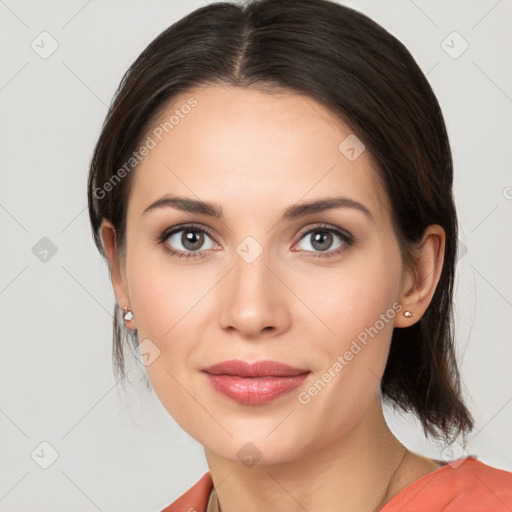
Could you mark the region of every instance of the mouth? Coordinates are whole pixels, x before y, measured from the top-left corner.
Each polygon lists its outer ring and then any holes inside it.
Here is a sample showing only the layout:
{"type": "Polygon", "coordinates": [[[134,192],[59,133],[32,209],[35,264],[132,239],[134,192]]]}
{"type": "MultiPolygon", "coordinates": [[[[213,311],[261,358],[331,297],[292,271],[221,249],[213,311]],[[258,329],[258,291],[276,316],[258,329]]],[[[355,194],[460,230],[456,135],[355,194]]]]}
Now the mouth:
{"type": "Polygon", "coordinates": [[[266,404],[291,391],[301,385],[312,371],[297,368],[275,361],[258,361],[253,363],[237,360],[230,360],[207,367],[201,370],[205,375],[213,388],[224,396],[238,403],[246,405],[261,405],[266,404]]]}
{"type": "Polygon", "coordinates": [[[309,372],[309,370],[296,368],[281,362],[268,360],[258,361],[251,363],[240,360],[224,361],[202,369],[202,371],[213,375],[228,375],[242,377],[284,377],[301,375],[309,372]]]}

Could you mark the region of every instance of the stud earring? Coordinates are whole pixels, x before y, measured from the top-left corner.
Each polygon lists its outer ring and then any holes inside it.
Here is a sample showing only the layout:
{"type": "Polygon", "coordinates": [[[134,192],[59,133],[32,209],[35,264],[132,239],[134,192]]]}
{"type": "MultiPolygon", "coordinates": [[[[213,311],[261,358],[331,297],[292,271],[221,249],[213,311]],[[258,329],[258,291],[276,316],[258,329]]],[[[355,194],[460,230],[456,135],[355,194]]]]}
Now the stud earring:
{"type": "Polygon", "coordinates": [[[406,310],[407,311],[403,311],[405,312],[403,313],[405,317],[410,318],[413,316],[413,312],[412,314],[411,312],[406,310]]]}
{"type": "Polygon", "coordinates": [[[129,321],[133,319],[133,315],[132,311],[127,308],[128,307],[123,307],[123,318],[125,321],[129,321]]]}

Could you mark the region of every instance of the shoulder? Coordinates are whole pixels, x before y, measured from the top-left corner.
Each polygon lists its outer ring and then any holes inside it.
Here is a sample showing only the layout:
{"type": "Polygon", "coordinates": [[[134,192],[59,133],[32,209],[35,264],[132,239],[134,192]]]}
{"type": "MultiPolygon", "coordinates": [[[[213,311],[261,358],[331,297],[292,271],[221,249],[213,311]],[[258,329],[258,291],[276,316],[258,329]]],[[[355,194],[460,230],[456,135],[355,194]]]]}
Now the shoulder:
{"type": "MultiPolygon", "coordinates": [[[[512,510],[512,472],[492,467],[471,456],[461,461],[453,461],[414,482],[397,495],[381,509],[381,512],[434,512],[438,511],[449,512],[458,512],[462,509],[466,512],[507,512],[512,510]]],[[[213,485],[211,476],[208,472],[186,492],[161,512],[205,512],[213,485]]]]}
{"type": "Polygon", "coordinates": [[[507,471],[492,467],[478,460],[473,455],[465,459],[453,461],[445,464],[440,468],[412,483],[387,503],[381,512],[418,512],[427,510],[431,512],[440,511],[453,512],[463,510],[467,512],[477,511],[496,512],[506,512],[512,509],[512,472],[507,471]]]}
{"type": "Polygon", "coordinates": [[[176,500],[160,512],[205,512],[211,491],[213,487],[213,483],[210,472],[207,472],[195,484],[176,500]]]}

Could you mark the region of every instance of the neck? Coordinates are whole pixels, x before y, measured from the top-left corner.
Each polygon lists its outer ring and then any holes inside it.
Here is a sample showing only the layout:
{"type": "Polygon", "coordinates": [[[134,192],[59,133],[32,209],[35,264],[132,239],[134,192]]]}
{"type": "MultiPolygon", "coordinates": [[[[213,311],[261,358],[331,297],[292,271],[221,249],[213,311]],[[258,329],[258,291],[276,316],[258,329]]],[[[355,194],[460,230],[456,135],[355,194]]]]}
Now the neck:
{"type": "Polygon", "coordinates": [[[205,453],[222,512],[235,512],[242,510],[249,512],[265,512],[270,509],[278,509],[283,512],[299,512],[317,510],[343,512],[372,512],[384,506],[404,485],[403,475],[400,470],[410,453],[393,435],[386,423],[379,398],[373,402],[359,422],[348,432],[332,440],[315,451],[299,455],[291,460],[274,464],[256,464],[249,467],[218,455],[205,448],[205,453]]]}

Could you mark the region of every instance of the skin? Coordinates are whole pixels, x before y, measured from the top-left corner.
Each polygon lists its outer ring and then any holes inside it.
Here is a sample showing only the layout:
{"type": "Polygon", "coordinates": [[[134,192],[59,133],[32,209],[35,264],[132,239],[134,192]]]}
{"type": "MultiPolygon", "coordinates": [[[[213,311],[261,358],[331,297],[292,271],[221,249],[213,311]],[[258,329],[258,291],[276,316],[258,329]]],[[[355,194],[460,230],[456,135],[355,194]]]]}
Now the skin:
{"type": "MultiPolygon", "coordinates": [[[[130,308],[135,318],[126,322],[127,328],[138,330],[139,340],[151,339],[161,353],[145,370],[161,403],[182,428],[203,445],[222,512],[279,510],[370,511],[382,506],[409,484],[440,467],[437,463],[406,449],[391,432],[384,419],[379,391],[394,327],[404,328],[418,321],[430,303],[442,270],[445,234],[440,225],[429,226],[424,235],[421,253],[413,270],[404,268],[390,215],[390,207],[368,150],[351,162],[337,148],[352,130],[314,99],[293,93],[267,94],[244,88],[214,86],[177,96],[162,115],[166,119],[192,95],[199,103],[144,159],[134,173],[128,205],[125,260],[118,260],[113,226],[104,219],[101,229],[117,303],[130,308]],[[226,359],[275,360],[312,371],[301,387],[265,405],[241,405],[214,391],[200,369],[226,359]],[[308,404],[300,404],[296,394],[309,388],[351,345],[356,336],[377,321],[396,302],[404,308],[378,332],[308,404]],[[192,222],[210,229],[213,237],[205,233],[201,259],[171,257],[155,240],[166,228],[192,222]],[[279,222],[282,212],[291,205],[331,196],[345,196],[366,205],[374,220],[353,208],[332,209],[289,221],[279,222]],[[224,214],[223,220],[168,207],[142,212],[167,192],[219,204],[224,214]],[[333,257],[317,258],[313,255],[331,253],[345,244],[335,232],[325,252],[313,246],[313,233],[303,235],[320,223],[344,229],[357,241],[333,257]],[[252,236],[264,251],[253,263],[246,262],[235,250],[247,236],[252,236]],[[246,466],[236,455],[250,441],[262,455],[256,465],[246,466]],[[403,316],[404,309],[414,312],[413,318],[403,316]]],[[[176,250],[194,252],[180,242],[182,231],[164,242],[176,250]]]]}

